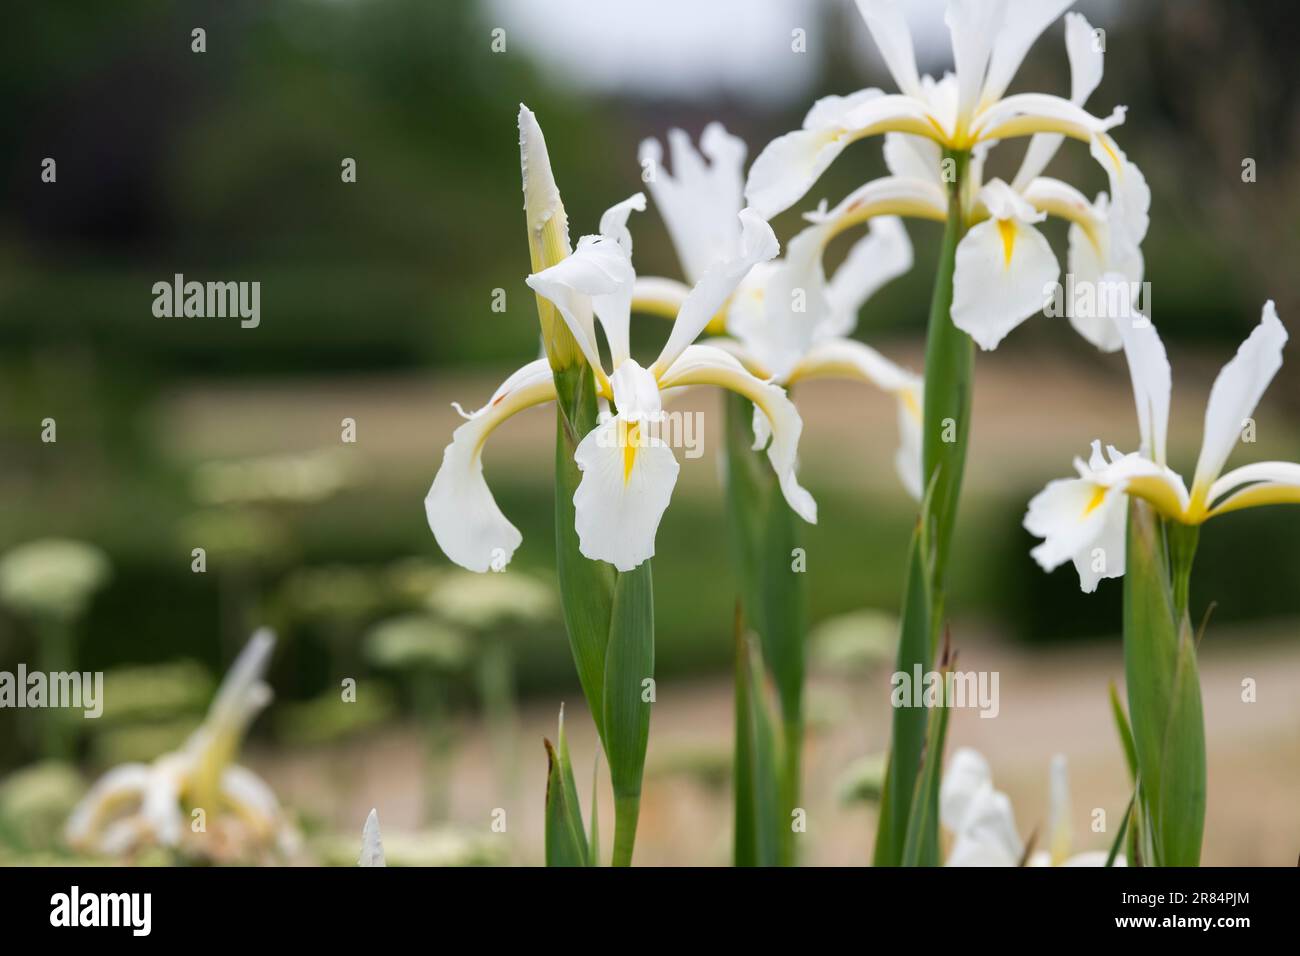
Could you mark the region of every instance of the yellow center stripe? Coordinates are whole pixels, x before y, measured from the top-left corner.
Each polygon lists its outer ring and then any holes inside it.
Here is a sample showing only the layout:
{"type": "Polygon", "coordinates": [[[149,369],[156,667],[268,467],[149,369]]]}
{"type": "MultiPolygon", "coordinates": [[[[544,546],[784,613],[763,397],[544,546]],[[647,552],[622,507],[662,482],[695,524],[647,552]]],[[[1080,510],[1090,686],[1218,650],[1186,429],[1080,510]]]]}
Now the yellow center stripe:
{"type": "Polygon", "coordinates": [[[997,226],[1002,239],[1004,255],[1004,264],[1008,269],[1011,264],[1017,231],[1015,220],[997,220],[997,226]]]}
{"type": "Polygon", "coordinates": [[[634,467],[639,437],[639,425],[634,424],[624,427],[623,438],[624,483],[627,485],[634,467]]]}

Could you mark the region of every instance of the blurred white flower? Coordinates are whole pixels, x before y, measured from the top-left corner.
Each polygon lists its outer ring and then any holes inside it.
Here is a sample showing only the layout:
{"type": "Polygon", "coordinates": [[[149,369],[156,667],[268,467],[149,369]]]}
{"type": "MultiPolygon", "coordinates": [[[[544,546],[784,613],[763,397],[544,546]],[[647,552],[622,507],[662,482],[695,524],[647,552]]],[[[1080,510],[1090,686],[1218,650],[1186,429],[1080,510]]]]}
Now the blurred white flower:
{"type": "Polygon", "coordinates": [[[107,556],[97,547],[80,541],[50,538],[32,541],[12,548],[0,560],[0,601],[19,613],[63,620],[75,619],[83,613],[93,593],[107,582],[112,570],[107,556]]]}
{"type": "Polygon", "coordinates": [[[352,478],[342,458],[335,451],[320,451],[305,454],[269,456],[238,461],[208,462],[199,466],[195,475],[195,495],[201,501],[212,504],[285,503],[315,503],[326,499],[346,487],[352,478]]]}
{"type": "Polygon", "coordinates": [[[427,598],[428,607],[453,623],[477,630],[485,630],[505,620],[526,624],[535,624],[555,619],[557,612],[556,598],[553,589],[529,574],[516,571],[487,575],[458,571],[448,571],[437,578],[427,598]]]}
{"type": "Polygon", "coordinates": [[[175,848],[192,855],[220,861],[246,861],[294,851],[298,837],[268,785],[250,771],[233,763],[242,739],[253,719],[269,702],[273,693],[263,679],[274,645],[274,635],[265,629],[255,634],[234,663],[219,688],[203,724],[197,728],[180,750],[161,756],[151,764],[129,763],[113,768],[97,781],[69,818],[64,832],[68,843],[76,850],[113,856],[128,855],[151,845],[175,848]]]}
{"type": "MultiPolygon", "coordinates": [[[[1012,806],[1005,794],[994,789],[991,771],[984,757],[972,748],[961,748],[954,753],[943,779],[940,796],[940,820],[954,837],[945,865],[1014,867],[1026,863],[1030,866],[1104,866],[1108,855],[1101,850],[1071,855],[1072,835],[1066,758],[1056,754],[1051,765],[1048,849],[1035,852],[1025,861],[1025,847],[1017,832],[1012,806]]],[[[1114,866],[1126,866],[1123,855],[1117,855],[1114,866]]]]}

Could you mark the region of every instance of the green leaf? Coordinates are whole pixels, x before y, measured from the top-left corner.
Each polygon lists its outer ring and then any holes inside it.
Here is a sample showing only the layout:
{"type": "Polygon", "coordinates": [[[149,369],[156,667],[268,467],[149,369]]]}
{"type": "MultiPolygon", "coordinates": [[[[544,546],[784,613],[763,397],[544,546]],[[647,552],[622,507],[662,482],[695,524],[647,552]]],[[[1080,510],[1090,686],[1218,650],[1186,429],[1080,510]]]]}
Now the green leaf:
{"type": "Polygon", "coordinates": [[[1176,610],[1161,525],[1149,505],[1137,498],[1129,504],[1126,571],[1124,578],[1124,645],[1126,680],[1134,748],[1140,781],[1140,803],[1152,852],[1149,864],[1178,866],[1196,865],[1199,861],[1204,820],[1206,780],[1204,733],[1194,640],[1187,614],[1176,610]]]}
{"type": "Polygon", "coordinates": [[[633,571],[617,574],[606,654],[603,691],[605,746],[615,800],[614,864],[621,865],[630,862],[640,799],[652,703],[648,696],[654,672],[654,618],[651,561],[647,560],[633,571]]]}
{"type": "Polygon", "coordinates": [[[1114,863],[1118,856],[1119,850],[1123,844],[1131,819],[1134,815],[1138,792],[1136,788],[1129,802],[1118,832],[1106,859],[1105,864],[1107,868],[1113,867],[1114,863]]]}
{"type": "Polygon", "coordinates": [[[1136,783],[1138,772],[1137,758],[1131,729],[1114,681],[1110,681],[1108,689],[1110,703],[1118,734],[1120,738],[1131,780],[1136,783]]]}
{"type": "Polygon", "coordinates": [[[557,413],[555,514],[557,566],[564,621],[580,683],[598,731],[604,740],[604,713],[603,696],[606,646],[610,630],[615,571],[608,563],[588,560],[581,554],[576,530],[573,498],[582,476],[573,459],[577,444],[597,423],[597,409],[591,369],[584,362],[555,375],[559,405],[557,413]]]}
{"type": "Polygon", "coordinates": [[[600,757],[600,753],[597,749],[593,762],[590,808],[591,818],[589,838],[589,866],[600,866],[600,847],[598,797],[598,788],[600,757]]]}
{"type": "Polygon", "coordinates": [[[782,823],[780,798],[777,782],[773,721],[765,693],[761,660],[744,626],[742,616],[737,613],[735,643],[735,683],[734,860],[736,866],[775,866],[781,864],[782,823]]]}
{"type": "MultiPolygon", "coordinates": [[[[924,708],[907,705],[892,709],[891,745],[881,803],[874,854],[874,866],[897,866],[902,864],[912,802],[922,761],[928,713],[924,708]]],[[[921,527],[919,521],[908,553],[908,575],[906,580],[896,671],[911,676],[918,664],[923,674],[932,668],[932,651],[928,578],[924,564],[921,527]]],[[[937,857],[937,832],[933,854],[937,857]]],[[[928,851],[920,856],[929,859],[928,851]]]]}
{"type": "Polygon", "coordinates": [[[931,506],[928,513],[933,523],[933,540],[930,558],[936,598],[941,599],[946,583],[948,556],[956,518],[970,431],[974,365],[974,344],[970,337],[954,325],[951,318],[956,249],[967,229],[960,192],[969,187],[966,175],[970,153],[944,153],[955,165],[955,178],[950,187],[950,209],[940,250],[927,329],[923,409],[923,474],[927,487],[933,482],[931,506]]]}
{"type": "Polygon", "coordinates": [[[553,746],[549,740],[544,740],[548,761],[548,773],[545,806],[545,857],[547,866],[588,866],[591,859],[583,825],[582,816],[564,730],[563,708],[561,708],[557,746],[553,746]]]}
{"type": "Polygon", "coordinates": [[[930,710],[922,766],[916,780],[916,788],[912,798],[902,856],[902,866],[937,865],[937,848],[926,845],[932,838],[931,832],[937,824],[936,820],[942,759],[950,710],[946,698],[939,706],[930,710]]]}

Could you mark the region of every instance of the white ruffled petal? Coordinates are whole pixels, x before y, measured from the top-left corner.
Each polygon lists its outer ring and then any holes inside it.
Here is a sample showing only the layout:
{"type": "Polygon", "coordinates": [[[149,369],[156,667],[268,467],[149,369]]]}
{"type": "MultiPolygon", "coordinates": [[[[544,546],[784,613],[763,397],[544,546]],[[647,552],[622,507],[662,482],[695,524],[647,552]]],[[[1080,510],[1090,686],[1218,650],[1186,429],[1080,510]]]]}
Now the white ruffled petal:
{"type": "Polygon", "coordinates": [[[684,273],[692,283],[698,282],[714,262],[734,255],[740,236],[738,215],[743,205],[744,166],[747,150],[743,141],[727,132],[721,124],[715,122],[708,125],[700,139],[700,152],[696,152],[687,134],[678,128],[668,133],[672,164],[671,174],[663,168],[663,150],[657,140],[646,140],[641,144],[640,157],[643,167],[648,167],[647,186],[663,218],[684,273]]]}

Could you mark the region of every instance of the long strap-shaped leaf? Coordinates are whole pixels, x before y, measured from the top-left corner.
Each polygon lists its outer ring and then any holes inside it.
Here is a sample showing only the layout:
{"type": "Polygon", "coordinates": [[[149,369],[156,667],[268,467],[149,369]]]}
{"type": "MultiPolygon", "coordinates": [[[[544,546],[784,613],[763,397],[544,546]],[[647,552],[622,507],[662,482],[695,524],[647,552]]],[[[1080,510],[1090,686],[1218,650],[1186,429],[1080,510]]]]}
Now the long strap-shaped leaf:
{"type": "Polygon", "coordinates": [[[1204,729],[1194,640],[1187,612],[1176,607],[1161,526],[1149,504],[1133,498],[1129,506],[1126,568],[1124,578],[1124,648],[1126,680],[1133,740],[1140,778],[1139,803],[1154,857],[1145,862],[1169,866],[1193,866],[1199,863],[1204,821],[1206,778],[1204,729]]]}

